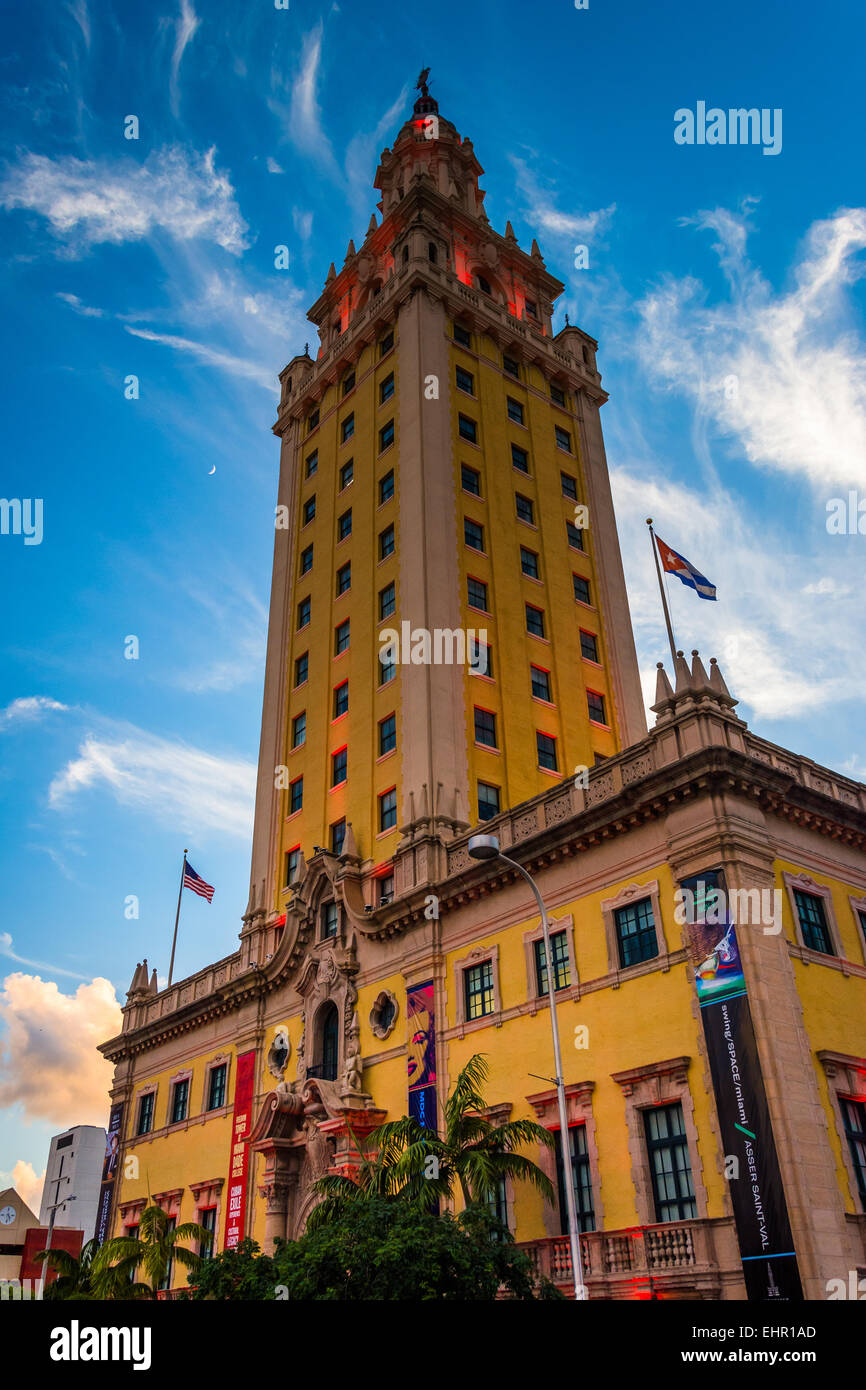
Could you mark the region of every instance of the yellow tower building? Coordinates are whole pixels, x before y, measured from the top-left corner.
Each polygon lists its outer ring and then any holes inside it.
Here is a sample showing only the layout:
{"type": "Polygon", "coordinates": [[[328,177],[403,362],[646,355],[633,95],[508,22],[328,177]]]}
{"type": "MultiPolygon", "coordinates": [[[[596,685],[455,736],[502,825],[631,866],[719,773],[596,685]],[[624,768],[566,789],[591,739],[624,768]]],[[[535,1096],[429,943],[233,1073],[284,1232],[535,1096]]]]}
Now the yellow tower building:
{"type": "Polygon", "coordinates": [[[479,864],[468,853],[471,834],[486,830],[536,879],[552,917],[552,968],[563,1040],[569,1150],[577,1190],[585,1281],[591,1298],[816,1298],[866,1260],[866,787],[756,736],[738,716],[718,666],[678,657],[672,683],[660,668],[652,729],[647,732],[599,419],[602,391],[594,340],[578,327],[550,328],[560,284],[547,271],[535,241],[528,253],[488,224],[475,153],[424,90],[376,175],[380,214],[311,309],[321,348],[294,357],[281,374],[279,491],[250,893],[237,950],[163,991],[137,966],[119,1035],[101,1047],[115,1065],[110,1128],[121,1136],[111,1229],[134,1231],[149,1194],[178,1220],[201,1219],[221,1250],[248,1234],[265,1246],[303,1232],[322,1172],[352,1172],[358,1135],[409,1112],[433,1127],[460,1067],[476,1052],[488,1057],[491,1115],[538,1119],[557,1139],[535,1154],[560,1192],[552,1207],[530,1188],[504,1186],[497,1208],[538,1267],[568,1288],[572,1273],[563,1217],[563,1143],[555,1092],[536,1079],[551,1074],[548,964],[527,886],[501,858],[479,864]]]}

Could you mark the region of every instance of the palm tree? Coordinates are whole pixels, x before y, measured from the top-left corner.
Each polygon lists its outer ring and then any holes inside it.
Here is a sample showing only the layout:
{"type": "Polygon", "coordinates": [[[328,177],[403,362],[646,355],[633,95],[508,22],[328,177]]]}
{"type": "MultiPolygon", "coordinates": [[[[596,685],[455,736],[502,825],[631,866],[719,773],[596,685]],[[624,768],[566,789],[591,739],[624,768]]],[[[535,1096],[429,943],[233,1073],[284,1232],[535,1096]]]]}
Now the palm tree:
{"type": "Polygon", "coordinates": [[[187,1222],[174,1227],[167,1213],[157,1205],[146,1206],[141,1215],[138,1237],[115,1237],[105,1243],[106,1259],[112,1261],[111,1268],[121,1279],[130,1280],[139,1266],[144,1274],[149,1296],[155,1298],[168,1277],[174,1261],[194,1274],[199,1268],[204,1257],[182,1245],[181,1241],[196,1240],[203,1244],[210,1242],[212,1234],[196,1222],[187,1222]]]}
{"type": "Polygon", "coordinates": [[[422,1126],[417,1120],[408,1116],[382,1125],[369,1135],[370,1146],[378,1150],[372,1158],[359,1147],[362,1157],[358,1180],[327,1174],[314,1185],[326,1200],[312,1213],[309,1227],[322,1225],[344,1208],[345,1203],[371,1196],[395,1196],[432,1209],[440,1201],[452,1199],[458,1188],[465,1208],[487,1205],[504,1177],[531,1182],[549,1201],[554,1199],[552,1184],[540,1168],[517,1149],[533,1141],[553,1146],[553,1135],[532,1120],[515,1120],[498,1126],[484,1116],[486,1102],[481,1090],[489,1075],[486,1059],[477,1053],[464,1066],[444,1107],[444,1137],[422,1126]]]}
{"type": "Polygon", "coordinates": [[[78,1257],[65,1250],[53,1247],[37,1253],[34,1258],[55,1270],[58,1276],[48,1287],[50,1299],[79,1300],[139,1297],[150,1294],[149,1286],[138,1283],[130,1283],[128,1276],[110,1265],[111,1253],[94,1238],[84,1244],[78,1257]]]}

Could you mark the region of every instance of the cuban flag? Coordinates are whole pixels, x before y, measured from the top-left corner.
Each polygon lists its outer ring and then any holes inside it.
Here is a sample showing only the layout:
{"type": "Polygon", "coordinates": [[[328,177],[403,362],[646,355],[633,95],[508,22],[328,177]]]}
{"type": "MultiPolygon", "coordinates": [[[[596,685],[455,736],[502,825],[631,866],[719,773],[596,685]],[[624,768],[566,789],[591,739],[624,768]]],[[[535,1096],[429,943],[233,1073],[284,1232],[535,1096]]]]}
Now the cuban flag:
{"type": "Polygon", "coordinates": [[[674,574],[686,585],[696,590],[701,598],[716,601],[716,587],[685,558],[666,544],[660,537],[656,536],[662,566],[665,572],[674,574]]]}

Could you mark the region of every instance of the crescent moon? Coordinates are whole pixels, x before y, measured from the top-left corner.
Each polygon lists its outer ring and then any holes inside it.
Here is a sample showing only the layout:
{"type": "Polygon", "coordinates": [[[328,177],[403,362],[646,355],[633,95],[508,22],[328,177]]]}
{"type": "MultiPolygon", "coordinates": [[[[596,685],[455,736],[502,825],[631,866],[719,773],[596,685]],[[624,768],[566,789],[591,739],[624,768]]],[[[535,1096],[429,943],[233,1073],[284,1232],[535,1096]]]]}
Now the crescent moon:
{"type": "Polygon", "coordinates": [[[209,475],[211,475],[215,473],[215,463],[214,466],[209,471],[209,475]]]}

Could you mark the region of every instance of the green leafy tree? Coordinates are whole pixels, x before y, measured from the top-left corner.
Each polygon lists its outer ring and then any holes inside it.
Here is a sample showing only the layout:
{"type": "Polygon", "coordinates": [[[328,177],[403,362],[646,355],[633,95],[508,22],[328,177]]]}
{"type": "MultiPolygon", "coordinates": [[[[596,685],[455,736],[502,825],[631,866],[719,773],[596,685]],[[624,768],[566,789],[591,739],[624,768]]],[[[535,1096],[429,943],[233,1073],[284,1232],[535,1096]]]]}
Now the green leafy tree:
{"type": "Polygon", "coordinates": [[[552,1285],[534,1286],[529,1259],[517,1249],[509,1232],[498,1224],[485,1208],[474,1205],[459,1215],[439,1214],[412,1201],[369,1193],[364,1200],[349,1200],[339,1215],[309,1231],[299,1241],[279,1243],[274,1259],[278,1284],[272,1296],[294,1301],[492,1301],[502,1297],[526,1301],[560,1296],[552,1285]]]}
{"type": "Polygon", "coordinates": [[[151,1204],[141,1214],[138,1238],[116,1237],[104,1243],[106,1258],[118,1276],[131,1281],[136,1270],[142,1272],[151,1297],[155,1299],[161,1286],[165,1281],[174,1262],[184,1267],[193,1275],[197,1274],[203,1263],[202,1256],[186,1247],[180,1242],[196,1240],[205,1245],[211,1241],[211,1235],[203,1226],[191,1221],[174,1227],[167,1213],[157,1205],[151,1204]]]}
{"type": "Polygon", "coordinates": [[[274,1299],[276,1286],[280,1283],[275,1262],[271,1257],[260,1254],[260,1248],[256,1242],[248,1238],[240,1242],[237,1246],[203,1262],[196,1275],[196,1286],[190,1295],[193,1300],[233,1300],[256,1301],[274,1299]]]}
{"type": "Polygon", "coordinates": [[[375,1197],[399,1196],[431,1210],[459,1193],[466,1208],[485,1204],[494,1196],[503,1178],[530,1182],[551,1202],[554,1198],[552,1184],[537,1164],[517,1150],[533,1141],[552,1147],[554,1140],[550,1132],[532,1120],[515,1120],[498,1126],[484,1116],[486,1104],[482,1089],[489,1075],[485,1058],[477,1053],[464,1066],[444,1107],[444,1137],[408,1117],[384,1124],[370,1133],[369,1144],[374,1156],[364,1152],[356,1180],[340,1175],[324,1175],[315,1186],[324,1199],[309,1217],[308,1228],[314,1230],[343,1213],[349,1203],[375,1197]]]}
{"type": "Polygon", "coordinates": [[[53,1247],[37,1253],[34,1258],[56,1272],[58,1278],[44,1286],[44,1299],[53,1301],[68,1300],[83,1301],[150,1296],[148,1285],[130,1282],[129,1276],[113,1266],[111,1252],[94,1238],[83,1245],[78,1257],[67,1251],[53,1247]]]}

